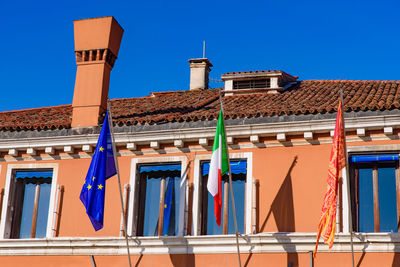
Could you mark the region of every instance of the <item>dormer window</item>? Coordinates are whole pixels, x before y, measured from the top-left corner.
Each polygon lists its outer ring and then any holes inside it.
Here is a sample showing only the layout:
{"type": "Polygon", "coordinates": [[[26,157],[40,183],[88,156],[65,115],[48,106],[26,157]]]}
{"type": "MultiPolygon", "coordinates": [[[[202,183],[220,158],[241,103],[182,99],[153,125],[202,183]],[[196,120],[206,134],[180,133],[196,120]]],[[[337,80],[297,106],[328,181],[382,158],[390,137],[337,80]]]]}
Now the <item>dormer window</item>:
{"type": "Polygon", "coordinates": [[[260,71],[238,72],[227,73],[221,76],[222,79],[225,83],[224,89],[225,95],[241,94],[245,94],[257,92],[277,93],[286,89],[296,82],[298,77],[290,75],[282,71],[260,71]]]}

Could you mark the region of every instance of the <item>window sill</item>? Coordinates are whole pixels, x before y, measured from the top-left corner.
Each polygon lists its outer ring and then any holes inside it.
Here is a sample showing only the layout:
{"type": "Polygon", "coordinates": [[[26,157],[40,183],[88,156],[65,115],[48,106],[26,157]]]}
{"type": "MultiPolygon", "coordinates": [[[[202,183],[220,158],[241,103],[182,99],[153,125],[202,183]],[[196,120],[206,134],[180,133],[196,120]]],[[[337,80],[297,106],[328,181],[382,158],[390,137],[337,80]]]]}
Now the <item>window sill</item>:
{"type": "MultiPolygon", "coordinates": [[[[62,237],[47,239],[0,239],[0,256],[13,255],[125,255],[127,252],[124,238],[116,237],[89,238],[83,237],[62,237]]],[[[175,237],[135,237],[130,239],[130,251],[132,255],[145,254],[209,254],[236,253],[236,243],[234,235],[222,235],[218,236],[197,236],[175,237]]],[[[314,250],[316,233],[261,233],[253,235],[244,235],[239,238],[241,253],[307,253],[314,250]]],[[[353,239],[355,252],[400,252],[400,233],[355,233],[353,239]]],[[[336,235],[334,244],[331,252],[339,252],[346,253],[351,252],[350,235],[341,233],[336,235]]],[[[329,252],[328,246],[321,242],[318,249],[320,253],[329,252]]]]}

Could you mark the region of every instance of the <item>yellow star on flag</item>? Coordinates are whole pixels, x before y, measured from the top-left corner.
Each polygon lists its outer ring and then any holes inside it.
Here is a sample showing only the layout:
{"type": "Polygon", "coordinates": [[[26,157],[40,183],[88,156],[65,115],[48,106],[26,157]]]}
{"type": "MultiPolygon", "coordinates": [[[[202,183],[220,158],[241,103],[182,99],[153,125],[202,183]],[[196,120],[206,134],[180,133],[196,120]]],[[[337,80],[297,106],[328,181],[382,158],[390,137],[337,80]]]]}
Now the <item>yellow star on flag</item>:
{"type": "Polygon", "coordinates": [[[105,186],[102,186],[100,183],[98,186],[98,189],[103,190],[101,189],[105,186]]]}
{"type": "Polygon", "coordinates": [[[89,190],[93,187],[89,184],[88,186],[87,186],[88,191],[89,190]]]}
{"type": "Polygon", "coordinates": [[[95,177],[93,177],[92,180],[93,182],[95,179],[95,177]]]}
{"type": "Polygon", "coordinates": [[[100,152],[103,152],[104,148],[102,146],[99,148],[100,152]]]}

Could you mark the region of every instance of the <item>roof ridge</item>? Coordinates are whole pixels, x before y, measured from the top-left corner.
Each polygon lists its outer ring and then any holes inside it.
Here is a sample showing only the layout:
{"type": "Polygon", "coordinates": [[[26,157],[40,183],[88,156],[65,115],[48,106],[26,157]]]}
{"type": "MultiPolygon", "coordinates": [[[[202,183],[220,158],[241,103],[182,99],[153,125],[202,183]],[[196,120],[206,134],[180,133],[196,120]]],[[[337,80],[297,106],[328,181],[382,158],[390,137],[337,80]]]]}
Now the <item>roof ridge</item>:
{"type": "Polygon", "coordinates": [[[43,109],[60,108],[72,106],[72,104],[65,104],[63,105],[54,106],[42,107],[32,108],[22,109],[6,111],[0,111],[0,114],[16,112],[21,112],[37,110],[43,109]]]}
{"type": "Polygon", "coordinates": [[[248,71],[236,71],[228,72],[222,75],[242,74],[253,73],[263,73],[280,72],[284,72],[280,70],[250,70],[248,71]]]}
{"type": "Polygon", "coordinates": [[[219,89],[221,88],[210,88],[206,89],[195,89],[189,90],[191,89],[185,90],[169,91],[153,92],[149,92],[151,93],[147,96],[135,97],[130,97],[120,98],[110,99],[110,101],[114,101],[130,99],[136,99],[151,98],[153,97],[152,94],[157,95],[167,95],[179,93],[184,93],[197,92],[209,90],[214,90],[219,89]]]}
{"type": "Polygon", "coordinates": [[[154,92],[151,92],[151,94],[160,95],[165,95],[177,93],[183,93],[200,92],[210,90],[215,90],[220,88],[209,88],[207,89],[191,89],[187,90],[171,91],[154,92]]]}

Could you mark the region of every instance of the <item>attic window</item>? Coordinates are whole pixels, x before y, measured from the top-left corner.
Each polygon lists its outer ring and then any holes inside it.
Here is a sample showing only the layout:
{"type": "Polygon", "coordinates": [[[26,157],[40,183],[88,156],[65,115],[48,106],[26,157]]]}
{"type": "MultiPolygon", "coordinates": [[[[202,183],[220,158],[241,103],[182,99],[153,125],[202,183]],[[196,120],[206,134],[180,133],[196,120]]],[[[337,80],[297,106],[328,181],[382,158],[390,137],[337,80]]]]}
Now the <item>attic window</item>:
{"type": "Polygon", "coordinates": [[[271,86],[270,78],[266,78],[268,79],[247,80],[237,81],[233,81],[233,88],[234,90],[247,89],[259,89],[270,88],[271,86]]]}

